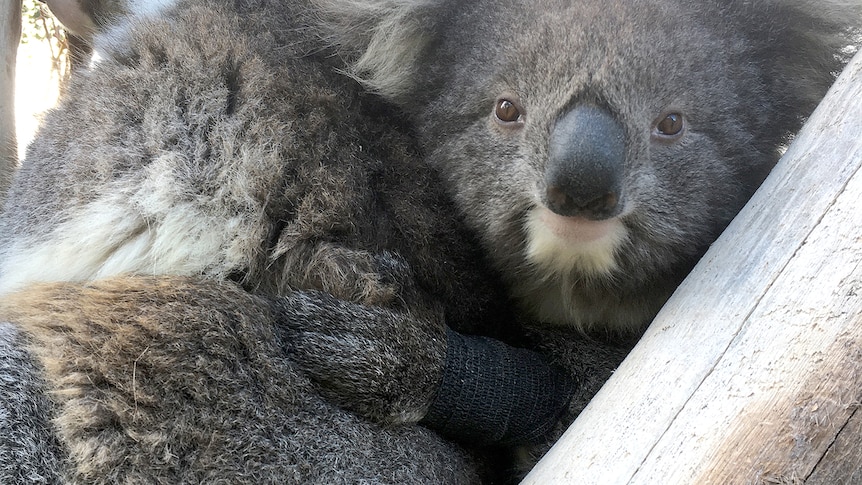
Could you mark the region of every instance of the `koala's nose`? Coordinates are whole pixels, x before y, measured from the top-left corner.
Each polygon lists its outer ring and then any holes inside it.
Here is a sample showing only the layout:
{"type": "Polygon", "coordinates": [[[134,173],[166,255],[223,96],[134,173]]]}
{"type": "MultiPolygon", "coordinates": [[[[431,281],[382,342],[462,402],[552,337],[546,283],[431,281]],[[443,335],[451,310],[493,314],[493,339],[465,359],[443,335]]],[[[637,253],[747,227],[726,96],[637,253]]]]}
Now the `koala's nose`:
{"type": "Polygon", "coordinates": [[[625,138],[623,126],[607,110],[591,105],[579,105],[567,113],[556,123],[549,140],[549,158],[545,176],[546,193],[544,202],[551,211],[564,216],[580,216],[594,220],[606,219],[619,214],[625,162],[625,138]]]}

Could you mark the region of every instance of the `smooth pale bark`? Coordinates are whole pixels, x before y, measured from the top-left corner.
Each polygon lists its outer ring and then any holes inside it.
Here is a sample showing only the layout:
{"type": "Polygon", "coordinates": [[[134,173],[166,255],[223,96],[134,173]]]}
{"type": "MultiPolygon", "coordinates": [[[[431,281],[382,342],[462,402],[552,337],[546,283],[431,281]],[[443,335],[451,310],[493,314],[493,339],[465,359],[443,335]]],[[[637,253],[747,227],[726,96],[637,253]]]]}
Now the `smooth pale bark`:
{"type": "Polygon", "coordinates": [[[17,165],[17,148],[15,126],[14,90],[16,59],[21,36],[21,20],[22,0],[2,0],[0,7],[0,205],[11,180],[12,173],[17,165]]]}

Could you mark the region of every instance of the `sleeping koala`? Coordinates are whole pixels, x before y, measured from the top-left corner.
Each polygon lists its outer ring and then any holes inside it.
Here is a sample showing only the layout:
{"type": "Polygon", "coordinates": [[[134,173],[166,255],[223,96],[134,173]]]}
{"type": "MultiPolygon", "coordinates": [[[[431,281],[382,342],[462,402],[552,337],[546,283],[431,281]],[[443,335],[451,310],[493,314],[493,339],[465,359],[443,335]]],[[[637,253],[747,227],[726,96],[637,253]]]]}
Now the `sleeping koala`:
{"type": "Polygon", "coordinates": [[[177,0],[126,18],[104,39],[105,60],[75,82],[61,108],[47,118],[7,201],[0,234],[0,313],[21,383],[29,443],[49,451],[39,464],[10,460],[15,478],[42,475],[89,482],[144,481],[471,483],[497,479],[499,452],[468,444],[479,440],[521,444],[546,435],[549,441],[568,423],[618,362],[632,334],[636,335],[769,171],[780,149],[825,92],[851,42],[858,3],[788,1],[644,1],[494,1],[314,0],[303,2],[177,0]],[[515,411],[513,439],[508,416],[516,395],[537,403],[544,394],[553,400],[539,419],[515,411]],[[569,370],[577,390],[532,352],[511,349],[500,341],[537,350],[569,370]],[[519,310],[514,322],[495,281],[498,276],[519,310]],[[461,394],[469,387],[507,391],[482,407],[484,393],[461,394]],[[437,179],[417,157],[413,136],[451,201],[436,192],[437,179]],[[454,444],[413,423],[420,422],[467,445],[454,444]],[[50,401],[31,389],[44,378],[50,401]],[[581,336],[582,332],[611,336],[608,344],[581,336]],[[344,70],[378,97],[363,95],[344,70]],[[34,366],[19,349],[38,357],[34,366]]]}

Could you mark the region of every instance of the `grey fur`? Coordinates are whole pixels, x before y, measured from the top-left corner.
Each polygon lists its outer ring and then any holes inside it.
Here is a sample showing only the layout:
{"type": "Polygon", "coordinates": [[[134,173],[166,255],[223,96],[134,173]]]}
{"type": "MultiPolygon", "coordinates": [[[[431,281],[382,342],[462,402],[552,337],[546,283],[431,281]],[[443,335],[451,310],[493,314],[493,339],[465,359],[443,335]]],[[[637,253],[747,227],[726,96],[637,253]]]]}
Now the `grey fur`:
{"type": "MultiPolygon", "coordinates": [[[[479,480],[475,458],[421,426],[381,426],[342,410],[323,399],[290,361],[284,327],[276,326],[278,308],[265,298],[255,297],[233,283],[197,279],[136,277],[108,279],[84,285],[66,284],[34,288],[4,300],[3,313],[24,324],[32,340],[31,348],[43,368],[58,409],[53,421],[62,444],[58,454],[72,463],[65,471],[54,456],[44,456],[46,442],[3,443],[2,451],[18,451],[26,443],[43,454],[20,455],[19,469],[3,470],[4,483],[20,483],[38,473],[62,473],[64,483],[250,483],[473,483],[479,480]]],[[[30,440],[45,436],[27,436],[28,427],[16,431],[30,440]]],[[[5,465],[14,457],[0,456],[5,465]]]]}
{"type": "MultiPolygon", "coordinates": [[[[630,342],[618,334],[640,330],[768,172],[782,146],[823,94],[842,63],[837,55],[851,40],[845,22],[859,18],[859,3],[784,1],[556,1],[313,0],[304,2],[184,0],[160,16],[130,20],[122,34],[106,37],[107,60],[75,81],[60,109],[49,115],[16,180],[0,226],[0,292],[24,291],[3,296],[0,315],[25,330],[52,397],[55,428],[63,446],[38,433],[28,438],[43,445],[41,465],[73,482],[149,481],[467,483],[490,479],[486,450],[453,444],[414,424],[430,406],[445,354],[444,321],[459,331],[485,334],[540,351],[570,370],[581,385],[553,438],[569,423],[613,369],[630,342]],[[576,106],[599,106],[624,128],[625,155],[617,230],[624,232],[603,260],[562,266],[524,256],[535,235],[527,216],[542,204],[549,142],[557,121],[576,106]],[[405,112],[428,159],[441,174],[456,208],[450,208],[392,110],[334,73],[347,58],[351,75],[405,112]],[[653,122],[669,108],[684,112],[690,124],[679,142],[651,142],[653,122]],[[522,125],[501,127],[493,118],[495,99],[511,96],[527,114],[522,125]],[[514,323],[493,279],[500,274],[523,311],[514,323]],[[612,335],[609,343],[583,336],[579,329],[612,335]],[[477,237],[493,269],[488,269],[472,244],[477,237]]],[[[27,361],[13,356],[13,371],[40,385],[27,361]]],[[[52,408],[35,389],[32,398],[46,413],[52,408]]],[[[7,464],[15,447],[0,449],[0,463],[7,464]]],[[[527,449],[533,460],[549,443],[527,449]]]]}
{"type": "Polygon", "coordinates": [[[0,394],[2,401],[0,408],[0,475],[3,483],[58,483],[63,457],[59,444],[50,422],[53,407],[44,392],[44,383],[37,368],[26,351],[24,340],[16,327],[8,323],[0,323],[0,394]]]}

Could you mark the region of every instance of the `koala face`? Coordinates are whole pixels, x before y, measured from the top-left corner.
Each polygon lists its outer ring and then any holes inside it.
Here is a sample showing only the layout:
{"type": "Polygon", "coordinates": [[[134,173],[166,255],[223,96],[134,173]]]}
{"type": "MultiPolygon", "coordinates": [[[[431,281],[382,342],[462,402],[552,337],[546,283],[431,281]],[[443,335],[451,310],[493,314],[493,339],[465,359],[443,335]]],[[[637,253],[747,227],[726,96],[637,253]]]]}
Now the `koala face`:
{"type": "Polygon", "coordinates": [[[411,113],[431,162],[438,167],[457,202],[524,308],[541,321],[571,324],[585,328],[635,329],[650,319],[684,275],[747,200],[777,160],[780,148],[831,82],[835,52],[811,41],[806,45],[794,27],[805,10],[788,2],[718,2],[553,0],[527,1],[480,0],[462,5],[450,2],[433,13],[425,12],[425,42],[410,74],[388,73],[401,79],[401,85],[377,71],[392,98],[411,113]]]}

